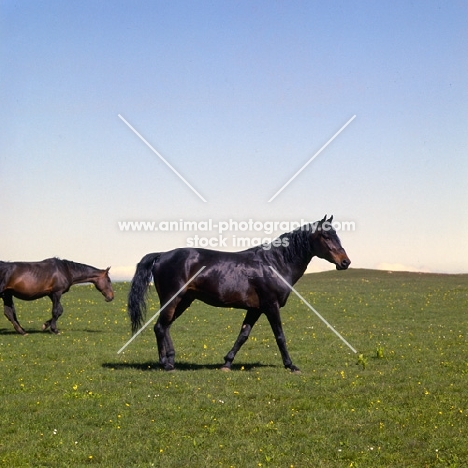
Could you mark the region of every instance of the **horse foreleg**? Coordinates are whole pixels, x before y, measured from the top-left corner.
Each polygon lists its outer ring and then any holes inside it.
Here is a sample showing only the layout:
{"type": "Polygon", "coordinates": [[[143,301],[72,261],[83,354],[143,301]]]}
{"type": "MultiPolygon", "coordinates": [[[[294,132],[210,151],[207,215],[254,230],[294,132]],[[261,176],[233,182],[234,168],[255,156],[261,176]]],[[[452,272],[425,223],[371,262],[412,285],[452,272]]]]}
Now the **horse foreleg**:
{"type": "Polygon", "coordinates": [[[18,321],[17,318],[12,295],[5,292],[3,296],[4,308],[4,314],[7,318],[12,323],[14,328],[19,334],[24,335],[28,334],[21,326],[18,321]]]}
{"type": "Polygon", "coordinates": [[[43,324],[42,329],[45,330],[50,327],[51,332],[55,334],[60,334],[56,326],[58,318],[63,314],[63,308],[60,302],[61,294],[52,294],[48,297],[52,300],[52,315],[51,319],[47,321],[43,324]]]}
{"type": "Polygon", "coordinates": [[[286,339],[283,330],[279,311],[279,307],[275,305],[268,308],[268,309],[265,313],[269,322],[275,337],[278,347],[280,351],[285,368],[289,369],[295,373],[300,373],[299,368],[293,365],[288,351],[286,345],[286,339]]]}
{"type": "Polygon", "coordinates": [[[251,330],[261,315],[261,311],[257,309],[248,309],[247,313],[242,325],[241,330],[232,348],[224,358],[225,362],[221,369],[225,371],[229,371],[236,354],[242,346],[247,340],[250,334],[251,330]]]}

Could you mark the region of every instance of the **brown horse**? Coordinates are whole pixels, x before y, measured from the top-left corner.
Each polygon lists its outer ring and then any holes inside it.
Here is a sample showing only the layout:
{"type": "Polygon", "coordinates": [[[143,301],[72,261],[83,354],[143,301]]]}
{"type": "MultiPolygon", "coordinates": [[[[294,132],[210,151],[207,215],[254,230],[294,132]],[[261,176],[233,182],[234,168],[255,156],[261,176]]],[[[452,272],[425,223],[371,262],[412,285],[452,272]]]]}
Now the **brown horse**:
{"type": "Polygon", "coordinates": [[[137,266],[128,299],[128,310],[134,334],[143,324],[146,307],[145,302],[147,290],[152,276],[160,299],[161,313],[154,328],[158,347],[160,365],[166,370],[174,369],[175,352],[169,330],[173,322],[197,299],[213,306],[246,309],[247,313],[238,337],[233,347],[225,357],[224,370],[229,370],[236,353],[248,338],[252,328],[263,312],[269,321],[282,357],[284,366],[294,372],[299,370],[292,362],[287,349],[279,309],[285,305],[291,290],[274,271],[278,272],[290,286],[294,285],[304,273],[313,256],[317,256],[335,264],[338,270],[346,270],[351,263],[332,225],[332,217],[327,220],[325,216],[321,221],[303,226],[295,231],[284,234],[270,244],[259,246],[240,252],[223,252],[198,248],[182,248],[162,253],[151,253],[143,257],[137,266]]]}
{"type": "Polygon", "coordinates": [[[18,322],[13,301],[13,297],[25,300],[34,300],[46,296],[52,300],[52,318],[44,323],[42,329],[50,328],[53,333],[58,334],[56,323],[64,310],[60,302],[62,294],[68,292],[71,286],[75,284],[91,282],[102,293],[106,301],[112,301],[114,297],[111,281],[108,274],[109,268],[102,270],[86,265],[56,258],[52,258],[37,262],[0,262],[0,295],[4,303],[4,314],[12,323],[18,333],[25,335],[25,331],[18,322]]]}

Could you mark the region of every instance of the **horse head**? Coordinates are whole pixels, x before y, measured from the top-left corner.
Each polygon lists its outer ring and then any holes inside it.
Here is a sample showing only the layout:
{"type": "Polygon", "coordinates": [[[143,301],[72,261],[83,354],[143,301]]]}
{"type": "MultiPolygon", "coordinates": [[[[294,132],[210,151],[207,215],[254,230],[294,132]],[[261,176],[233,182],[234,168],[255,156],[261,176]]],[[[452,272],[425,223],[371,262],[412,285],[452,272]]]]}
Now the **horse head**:
{"type": "Polygon", "coordinates": [[[101,270],[94,282],[96,288],[102,293],[105,298],[106,302],[112,301],[114,297],[114,294],[111,281],[108,272],[109,274],[110,266],[105,270],[101,270]]]}
{"type": "Polygon", "coordinates": [[[336,265],[336,270],[344,270],[348,268],[351,262],[340,242],[335,230],[332,225],[333,217],[332,215],[328,220],[325,214],[325,217],[313,225],[313,232],[311,240],[315,255],[336,265]]]}

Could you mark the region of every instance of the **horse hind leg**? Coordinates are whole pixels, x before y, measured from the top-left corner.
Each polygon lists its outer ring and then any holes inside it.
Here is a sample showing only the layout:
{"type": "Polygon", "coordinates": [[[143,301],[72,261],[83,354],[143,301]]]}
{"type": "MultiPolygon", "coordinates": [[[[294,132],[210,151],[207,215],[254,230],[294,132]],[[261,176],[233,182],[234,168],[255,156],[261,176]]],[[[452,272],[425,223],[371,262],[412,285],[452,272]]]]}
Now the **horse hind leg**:
{"type": "Polygon", "coordinates": [[[4,314],[7,318],[12,324],[17,333],[23,335],[27,335],[27,332],[22,328],[17,319],[17,318],[12,295],[6,293],[3,295],[4,307],[4,314]]]}
{"type": "Polygon", "coordinates": [[[192,299],[185,297],[178,301],[181,301],[176,305],[173,303],[169,305],[163,310],[154,327],[155,334],[158,348],[159,358],[159,362],[162,368],[167,371],[171,371],[175,369],[175,350],[170,333],[170,328],[173,322],[188,308],[192,301],[192,299]]]}
{"type": "Polygon", "coordinates": [[[160,366],[165,370],[169,371],[174,369],[175,352],[171,337],[169,331],[170,327],[170,323],[168,323],[163,318],[162,320],[160,316],[154,326],[154,330],[158,349],[159,361],[160,366]]]}

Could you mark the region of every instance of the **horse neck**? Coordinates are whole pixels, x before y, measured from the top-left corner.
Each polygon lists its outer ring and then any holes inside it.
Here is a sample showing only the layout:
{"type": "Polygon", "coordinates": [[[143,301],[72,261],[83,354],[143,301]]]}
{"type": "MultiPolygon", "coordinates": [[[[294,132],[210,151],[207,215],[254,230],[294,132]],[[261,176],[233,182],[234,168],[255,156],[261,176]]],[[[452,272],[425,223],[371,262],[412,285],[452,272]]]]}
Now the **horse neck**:
{"type": "Polygon", "coordinates": [[[291,273],[291,284],[294,285],[304,274],[311,259],[308,260],[310,261],[298,261],[291,264],[289,264],[289,266],[291,273]]]}
{"type": "Polygon", "coordinates": [[[88,282],[94,283],[99,271],[99,270],[93,267],[87,265],[71,262],[67,262],[66,265],[68,269],[70,276],[71,276],[72,284],[76,284],[88,282]]]}
{"type": "Polygon", "coordinates": [[[309,243],[300,246],[296,238],[292,238],[298,234],[294,233],[288,233],[289,244],[286,246],[282,245],[278,247],[272,247],[272,254],[274,257],[279,268],[283,270],[284,273],[288,272],[287,276],[291,282],[291,284],[295,284],[303,275],[306,270],[308,265],[315,254],[309,243]]]}

